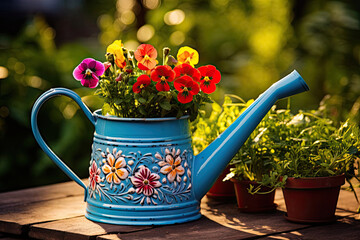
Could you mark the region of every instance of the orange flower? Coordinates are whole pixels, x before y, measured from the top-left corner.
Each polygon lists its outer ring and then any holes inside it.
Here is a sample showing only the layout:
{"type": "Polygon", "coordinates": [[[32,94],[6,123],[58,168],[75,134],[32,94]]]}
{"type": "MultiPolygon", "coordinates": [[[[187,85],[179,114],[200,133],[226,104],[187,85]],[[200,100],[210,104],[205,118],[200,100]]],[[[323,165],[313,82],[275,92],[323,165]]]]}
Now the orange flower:
{"type": "Polygon", "coordinates": [[[120,156],[119,158],[115,159],[115,158],[110,152],[107,156],[106,163],[102,168],[103,173],[106,175],[106,179],[108,183],[112,183],[113,182],[116,184],[120,184],[121,180],[123,180],[127,178],[129,173],[125,167],[126,167],[126,163],[124,158],[120,156]]]}
{"type": "Polygon", "coordinates": [[[139,69],[144,70],[149,70],[153,69],[156,65],[157,64],[156,60],[157,56],[157,52],[155,48],[151,45],[149,44],[141,44],[136,50],[134,54],[135,54],[135,58],[138,62],[138,65],[139,69]]]}

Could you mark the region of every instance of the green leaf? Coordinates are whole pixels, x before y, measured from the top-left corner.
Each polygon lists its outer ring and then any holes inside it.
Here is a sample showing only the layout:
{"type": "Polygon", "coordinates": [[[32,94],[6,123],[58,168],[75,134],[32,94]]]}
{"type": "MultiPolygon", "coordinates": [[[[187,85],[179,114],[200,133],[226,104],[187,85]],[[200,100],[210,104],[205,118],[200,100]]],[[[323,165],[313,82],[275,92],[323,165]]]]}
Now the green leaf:
{"type": "Polygon", "coordinates": [[[170,102],[164,101],[160,103],[160,107],[163,108],[163,109],[168,111],[171,110],[171,106],[170,102]]]}
{"type": "Polygon", "coordinates": [[[146,103],[146,99],[145,99],[141,97],[140,97],[137,99],[140,103],[145,104],[146,103]]]}

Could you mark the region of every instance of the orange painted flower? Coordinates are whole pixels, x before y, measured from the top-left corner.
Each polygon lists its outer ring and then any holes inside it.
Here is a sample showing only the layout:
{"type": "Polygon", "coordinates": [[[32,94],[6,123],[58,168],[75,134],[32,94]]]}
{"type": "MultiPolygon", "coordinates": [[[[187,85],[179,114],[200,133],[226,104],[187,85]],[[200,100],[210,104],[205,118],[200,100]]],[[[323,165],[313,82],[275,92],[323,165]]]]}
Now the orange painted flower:
{"type": "Polygon", "coordinates": [[[138,62],[138,65],[139,69],[144,70],[149,70],[153,69],[156,65],[157,64],[156,60],[157,56],[157,52],[155,48],[151,45],[149,44],[141,44],[136,50],[134,54],[135,54],[135,58],[138,62]]]}
{"type": "Polygon", "coordinates": [[[191,65],[192,66],[196,65],[199,61],[199,55],[197,51],[196,50],[186,46],[180,48],[177,55],[177,59],[179,63],[179,64],[186,63],[191,65]]]}
{"type": "Polygon", "coordinates": [[[170,89],[168,82],[172,82],[173,81],[175,77],[175,73],[170,66],[164,65],[159,65],[161,66],[157,66],[152,72],[151,75],[151,79],[156,82],[157,82],[156,87],[157,90],[160,91],[169,91],[170,89]]]}
{"type": "Polygon", "coordinates": [[[208,66],[203,66],[198,68],[201,74],[200,85],[201,90],[205,93],[209,94],[215,91],[216,89],[216,84],[220,82],[221,78],[221,74],[220,73],[216,68],[217,67],[210,65],[206,65],[208,66]]]}
{"type": "Polygon", "coordinates": [[[103,173],[106,175],[106,179],[108,183],[112,183],[113,182],[116,184],[120,184],[121,180],[125,180],[128,176],[129,173],[125,167],[126,167],[126,163],[124,157],[119,156],[116,160],[115,158],[110,152],[107,156],[106,162],[104,166],[102,168],[103,173]]]}
{"type": "Polygon", "coordinates": [[[180,156],[180,149],[178,149],[177,154],[170,152],[169,149],[166,149],[165,152],[166,153],[165,160],[158,162],[158,165],[162,167],[159,171],[163,174],[166,174],[169,181],[170,182],[174,182],[174,180],[175,180],[179,182],[181,181],[180,175],[181,176],[185,173],[185,169],[181,166],[181,162],[182,160],[180,156]]]}
{"type": "Polygon", "coordinates": [[[193,99],[193,95],[194,95],[198,94],[199,90],[199,86],[197,82],[193,81],[191,77],[189,76],[182,76],[174,81],[174,86],[177,91],[179,91],[177,98],[178,98],[179,102],[184,103],[184,104],[187,103],[191,102],[193,99]]]}
{"type": "Polygon", "coordinates": [[[107,51],[107,53],[110,53],[114,55],[115,59],[115,63],[118,67],[123,68],[126,66],[126,63],[122,48],[123,44],[122,45],[121,40],[117,40],[112,43],[112,44],[108,46],[107,51]]]}
{"type": "Polygon", "coordinates": [[[142,75],[137,78],[137,82],[135,82],[132,89],[134,93],[139,93],[151,83],[151,80],[149,76],[144,74],[142,75]]]}

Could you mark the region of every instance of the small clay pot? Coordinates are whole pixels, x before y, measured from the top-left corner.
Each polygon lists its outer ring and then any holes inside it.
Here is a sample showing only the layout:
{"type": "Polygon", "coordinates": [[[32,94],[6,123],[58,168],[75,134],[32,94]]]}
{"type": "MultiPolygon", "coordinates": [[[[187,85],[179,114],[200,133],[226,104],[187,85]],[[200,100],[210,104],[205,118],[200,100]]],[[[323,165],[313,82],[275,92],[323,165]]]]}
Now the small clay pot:
{"type": "Polygon", "coordinates": [[[216,199],[233,199],[235,196],[235,192],[234,187],[232,182],[228,181],[222,181],[230,171],[231,166],[227,166],[225,169],[218,178],[206,195],[211,198],[216,199]]]}
{"type": "Polygon", "coordinates": [[[277,205],[274,203],[275,191],[270,192],[271,189],[267,187],[263,186],[261,187],[260,192],[265,192],[269,192],[265,194],[251,194],[247,191],[250,187],[250,184],[256,188],[260,185],[256,182],[243,180],[231,179],[234,185],[239,210],[243,212],[248,212],[252,213],[261,212],[272,211],[276,209],[277,205]]]}
{"type": "Polygon", "coordinates": [[[291,177],[287,179],[285,187],[283,190],[284,198],[287,210],[285,217],[287,220],[300,223],[324,223],[331,222],[336,220],[335,214],[340,188],[345,182],[345,175],[340,175],[338,176],[307,178],[293,178],[291,177]]]}

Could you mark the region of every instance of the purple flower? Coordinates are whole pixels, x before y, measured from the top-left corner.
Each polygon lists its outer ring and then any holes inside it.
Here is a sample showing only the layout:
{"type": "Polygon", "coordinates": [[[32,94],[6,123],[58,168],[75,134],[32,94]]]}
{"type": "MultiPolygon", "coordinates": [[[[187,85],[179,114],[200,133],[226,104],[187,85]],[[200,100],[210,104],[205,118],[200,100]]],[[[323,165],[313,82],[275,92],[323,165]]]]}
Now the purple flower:
{"type": "Polygon", "coordinates": [[[105,69],[104,65],[102,63],[91,58],[86,58],[74,69],[73,74],[74,78],[79,81],[80,81],[83,86],[91,88],[95,88],[98,84],[99,80],[99,76],[100,76],[104,73],[105,69]]]}

